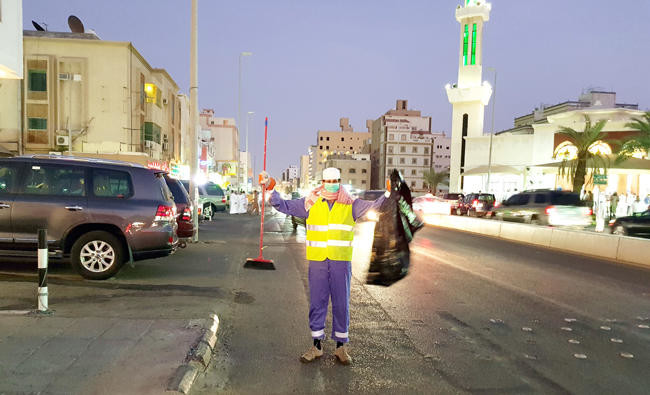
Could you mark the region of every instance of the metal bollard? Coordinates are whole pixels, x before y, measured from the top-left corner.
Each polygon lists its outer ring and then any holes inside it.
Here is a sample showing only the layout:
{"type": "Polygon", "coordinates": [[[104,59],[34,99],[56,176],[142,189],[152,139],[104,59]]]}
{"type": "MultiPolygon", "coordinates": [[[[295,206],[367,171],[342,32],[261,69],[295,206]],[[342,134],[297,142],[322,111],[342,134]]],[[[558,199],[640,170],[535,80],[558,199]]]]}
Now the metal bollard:
{"type": "Polygon", "coordinates": [[[48,311],[48,293],[47,280],[48,260],[48,256],[47,233],[46,229],[38,229],[38,285],[38,311],[43,312],[48,311]]]}

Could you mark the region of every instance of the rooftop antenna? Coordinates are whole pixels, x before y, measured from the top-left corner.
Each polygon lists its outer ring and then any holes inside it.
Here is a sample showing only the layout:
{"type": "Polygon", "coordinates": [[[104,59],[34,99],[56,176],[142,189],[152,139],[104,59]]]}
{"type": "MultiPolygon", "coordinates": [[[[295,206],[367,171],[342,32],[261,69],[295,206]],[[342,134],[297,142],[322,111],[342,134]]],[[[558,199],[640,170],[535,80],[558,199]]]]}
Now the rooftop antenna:
{"type": "Polygon", "coordinates": [[[45,29],[39,24],[33,20],[32,19],[32,24],[37,31],[44,31],[47,29],[45,29]]]}
{"type": "Polygon", "coordinates": [[[68,18],[68,24],[70,28],[70,30],[74,33],[84,33],[85,31],[84,26],[80,19],[74,15],[70,15],[68,18]]]}

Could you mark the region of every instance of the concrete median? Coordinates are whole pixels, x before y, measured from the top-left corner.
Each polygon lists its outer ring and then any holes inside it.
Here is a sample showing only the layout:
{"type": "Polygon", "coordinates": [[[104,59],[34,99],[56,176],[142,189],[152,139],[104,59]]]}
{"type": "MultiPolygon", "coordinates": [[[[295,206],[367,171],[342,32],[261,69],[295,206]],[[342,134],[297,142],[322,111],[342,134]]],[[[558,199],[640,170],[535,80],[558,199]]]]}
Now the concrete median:
{"type": "Polygon", "coordinates": [[[425,215],[425,222],[430,225],[453,229],[519,242],[551,248],[557,250],[603,258],[643,266],[650,268],[650,257],[646,251],[650,251],[650,239],[643,239],[599,233],[542,226],[506,222],[475,218],[439,215],[425,215]]]}

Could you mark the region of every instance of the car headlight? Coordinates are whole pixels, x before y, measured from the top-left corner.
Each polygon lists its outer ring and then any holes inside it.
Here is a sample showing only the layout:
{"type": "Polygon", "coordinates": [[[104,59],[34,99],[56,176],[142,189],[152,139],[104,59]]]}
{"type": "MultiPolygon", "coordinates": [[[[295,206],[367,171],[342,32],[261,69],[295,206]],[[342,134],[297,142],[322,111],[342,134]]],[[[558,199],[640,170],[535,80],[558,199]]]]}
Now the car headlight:
{"type": "Polygon", "coordinates": [[[378,221],[379,217],[379,214],[374,210],[372,209],[367,212],[366,217],[371,221],[378,221]]]}

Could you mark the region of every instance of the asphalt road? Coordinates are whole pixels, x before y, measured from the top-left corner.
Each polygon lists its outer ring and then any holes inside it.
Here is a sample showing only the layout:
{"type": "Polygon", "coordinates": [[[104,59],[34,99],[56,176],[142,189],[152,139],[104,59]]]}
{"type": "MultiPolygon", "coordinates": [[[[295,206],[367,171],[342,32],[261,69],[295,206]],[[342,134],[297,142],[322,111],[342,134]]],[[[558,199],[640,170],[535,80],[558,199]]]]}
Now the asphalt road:
{"type": "MultiPolygon", "coordinates": [[[[372,223],[358,225],[353,270],[350,337],[351,366],[339,366],[332,355],[334,342],[326,341],[324,358],[310,365],[300,364],[299,355],[309,347],[307,265],[304,258],[304,229],[292,234],[290,223],[283,215],[271,216],[266,227],[264,256],[275,260],[276,271],[243,270],[244,259],[257,256],[259,218],[219,214],[213,222],[202,224],[200,243],[167,258],[138,262],[134,268],[126,267],[114,278],[100,283],[80,279],[66,264],[52,264],[50,280],[50,305],[55,314],[48,317],[0,317],[0,392],[131,393],[160,393],[197,336],[196,321],[216,312],[221,320],[217,350],[207,371],[197,378],[192,394],[232,393],[237,394],[278,393],[580,393],[647,393],[650,383],[650,271],[459,232],[428,227],[420,232],[412,244],[412,269],[408,277],[388,288],[363,284],[372,223]]],[[[0,261],[0,310],[34,308],[35,263],[0,261]]]]}
{"type": "Polygon", "coordinates": [[[364,256],[372,226],[358,226],[352,285],[350,348],[354,363],[349,367],[338,366],[332,355],[333,342],[326,343],[324,359],[309,365],[300,364],[297,357],[310,345],[307,323],[308,300],[302,229],[293,235],[287,222],[277,216],[266,234],[273,238],[264,254],[276,260],[276,272],[243,271],[239,273],[238,285],[256,297],[252,304],[235,306],[227,315],[217,355],[207,372],[199,378],[192,393],[305,393],[309,392],[418,393],[648,393],[650,379],[650,272],[606,261],[556,252],[479,236],[429,227],[421,231],[412,245],[412,270],[407,278],[388,288],[364,284],[364,256]]]}

